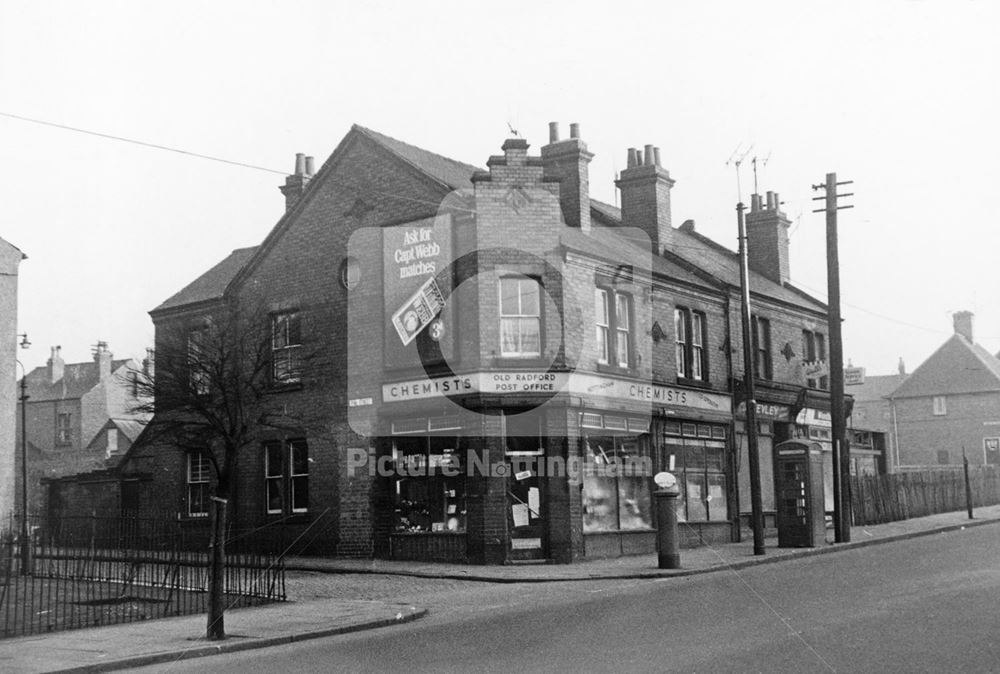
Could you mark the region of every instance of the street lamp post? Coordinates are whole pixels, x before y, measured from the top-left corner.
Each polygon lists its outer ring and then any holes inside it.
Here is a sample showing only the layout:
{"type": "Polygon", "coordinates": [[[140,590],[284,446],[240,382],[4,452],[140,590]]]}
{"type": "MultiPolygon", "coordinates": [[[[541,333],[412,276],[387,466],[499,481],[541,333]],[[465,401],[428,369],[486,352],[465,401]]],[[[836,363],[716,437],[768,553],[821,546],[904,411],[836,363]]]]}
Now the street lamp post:
{"type": "MultiPolygon", "coordinates": [[[[26,369],[18,359],[17,363],[21,365],[22,375],[20,386],[21,418],[21,452],[22,464],[21,468],[22,484],[21,519],[20,536],[21,540],[20,551],[20,570],[22,575],[27,575],[29,570],[30,556],[30,547],[28,537],[28,471],[27,464],[28,456],[27,451],[26,404],[29,397],[27,393],[26,369]]],[[[21,348],[26,349],[31,346],[26,333],[17,335],[22,338],[20,344],[21,348]]]]}

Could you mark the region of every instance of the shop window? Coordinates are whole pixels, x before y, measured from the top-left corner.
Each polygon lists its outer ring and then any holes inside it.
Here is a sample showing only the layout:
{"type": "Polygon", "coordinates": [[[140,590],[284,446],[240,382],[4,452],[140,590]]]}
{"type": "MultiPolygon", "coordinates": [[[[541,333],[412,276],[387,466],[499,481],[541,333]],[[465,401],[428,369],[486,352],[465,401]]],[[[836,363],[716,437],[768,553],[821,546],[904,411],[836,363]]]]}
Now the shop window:
{"type": "Polygon", "coordinates": [[[678,378],[699,381],[705,380],[708,366],[705,345],[707,341],[705,317],[703,313],[678,306],[675,310],[675,355],[678,378]]]}
{"type": "Polygon", "coordinates": [[[932,401],[933,411],[933,415],[942,416],[947,414],[946,396],[934,396],[932,401]]]}
{"type": "Polygon", "coordinates": [[[598,287],[595,291],[595,316],[598,362],[602,364],[613,364],[621,368],[628,368],[631,364],[632,343],[631,339],[632,311],[632,300],[629,295],[598,287]]]}
{"type": "Polygon", "coordinates": [[[583,484],[583,527],[585,533],[600,531],[648,529],[652,528],[651,480],[652,466],[648,451],[648,443],[640,440],[638,434],[622,435],[585,435],[583,441],[584,456],[587,463],[583,484]]]}
{"type": "Polygon", "coordinates": [[[754,375],[759,378],[769,380],[773,378],[771,351],[771,328],[769,319],[753,316],[751,324],[752,330],[752,342],[754,375]]]}
{"type": "Polygon", "coordinates": [[[68,413],[58,413],[56,423],[56,445],[69,445],[72,441],[72,414],[68,413]]]}
{"type": "Polygon", "coordinates": [[[301,352],[302,348],[300,316],[298,312],[292,311],[273,315],[271,319],[272,339],[272,382],[279,385],[299,383],[301,377],[301,352]]]}
{"type": "Polygon", "coordinates": [[[541,320],[540,303],[541,290],[539,280],[526,277],[508,277],[500,279],[500,329],[501,355],[507,357],[522,357],[539,356],[541,352],[540,324],[541,320]]]}
{"type": "Polygon", "coordinates": [[[395,463],[395,516],[394,529],[398,532],[463,532],[466,527],[466,481],[462,452],[466,451],[455,436],[421,436],[397,437],[393,439],[393,459],[395,463]]]}
{"type": "Polygon", "coordinates": [[[189,517],[207,517],[209,513],[208,508],[211,466],[207,454],[202,451],[195,451],[187,453],[187,474],[186,478],[187,490],[187,509],[189,517]]]}
{"type": "MultiPolygon", "coordinates": [[[[660,464],[663,470],[672,470],[677,478],[680,491],[677,507],[679,519],[683,521],[724,521],[727,517],[727,486],[725,470],[725,460],[726,442],[713,439],[703,439],[700,433],[701,425],[696,425],[694,433],[672,433],[673,429],[665,433],[660,464]]],[[[708,436],[725,438],[725,427],[711,426],[708,436]]]]}
{"type": "Polygon", "coordinates": [[[304,438],[285,441],[272,441],[264,444],[264,460],[265,496],[266,510],[268,514],[308,513],[309,501],[309,467],[308,446],[304,438]]]}
{"type": "MultiPolygon", "coordinates": [[[[802,357],[805,364],[816,364],[827,362],[826,340],[824,334],[808,330],[802,330],[802,357]]],[[[822,376],[817,378],[807,378],[807,387],[824,390],[829,390],[829,376],[822,376]]]]}

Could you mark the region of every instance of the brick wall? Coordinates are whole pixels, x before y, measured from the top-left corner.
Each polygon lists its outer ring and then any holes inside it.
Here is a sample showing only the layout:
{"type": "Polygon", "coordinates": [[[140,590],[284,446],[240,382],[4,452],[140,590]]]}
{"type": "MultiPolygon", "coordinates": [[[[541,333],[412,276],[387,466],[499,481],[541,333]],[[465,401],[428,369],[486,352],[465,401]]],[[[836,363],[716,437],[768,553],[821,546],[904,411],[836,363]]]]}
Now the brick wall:
{"type": "Polygon", "coordinates": [[[895,409],[898,433],[899,463],[901,467],[914,466],[938,466],[939,462],[938,452],[947,452],[947,465],[961,465],[963,446],[971,465],[982,465],[984,461],[984,437],[1000,437],[1000,425],[985,425],[985,422],[1000,422],[1000,392],[975,393],[945,396],[947,414],[943,415],[933,415],[933,397],[895,399],[891,404],[895,409]]]}

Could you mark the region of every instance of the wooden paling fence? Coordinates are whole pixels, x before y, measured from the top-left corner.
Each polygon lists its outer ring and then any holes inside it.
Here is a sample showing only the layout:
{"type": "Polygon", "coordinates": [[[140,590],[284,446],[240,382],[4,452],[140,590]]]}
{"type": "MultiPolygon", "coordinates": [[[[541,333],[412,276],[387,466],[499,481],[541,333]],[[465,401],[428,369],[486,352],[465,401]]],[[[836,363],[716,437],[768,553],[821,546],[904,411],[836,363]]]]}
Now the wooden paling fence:
{"type": "MultiPolygon", "coordinates": [[[[953,470],[930,470],[877,475],[851,476],[851,500],[854,525],[883,523],[945,512],[964,510],[967,504],[964,474],[961,468],[953,470]]],[[[970,468],[970,482],[973,507],[1000,504],[1000,472],[993,466],[970,468]]]]}

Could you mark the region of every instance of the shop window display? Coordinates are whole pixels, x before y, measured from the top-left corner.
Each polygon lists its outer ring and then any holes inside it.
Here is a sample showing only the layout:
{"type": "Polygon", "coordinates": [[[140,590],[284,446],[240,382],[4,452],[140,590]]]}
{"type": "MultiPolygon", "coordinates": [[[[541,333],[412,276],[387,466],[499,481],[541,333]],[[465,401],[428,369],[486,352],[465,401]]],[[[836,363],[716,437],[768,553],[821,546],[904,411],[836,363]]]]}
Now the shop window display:
{"type": "Polygon", "coordinates": [[[651,472],[647,443],[639,441],[638,435],[586,435],[583,440],[585,460],[594,468],[585,472],[583,483],[583,522],[584,532],[648,529],[652,528],[652,510],[650,484],[651,472]]]}
{"type": "Polygon", "coordinates": [[[681,494],[677,506],[679,521],[721,521],[727,519],[727,495],[725,469],[725,455],[726,443],[721,440],[709,439],[725,435],[722,427],[690,424],[668,424],[663,440],[663,454],[660,465],[666,470],[671,470],[677,476],[681,494]]]}
{"type": "Polygon", "coordinates": [[[459,438],[438,436],[394,437],[393,457],[396,465],[395,496],[395,532],[463,532],[466,527],[466,481],[459,438]]]}

